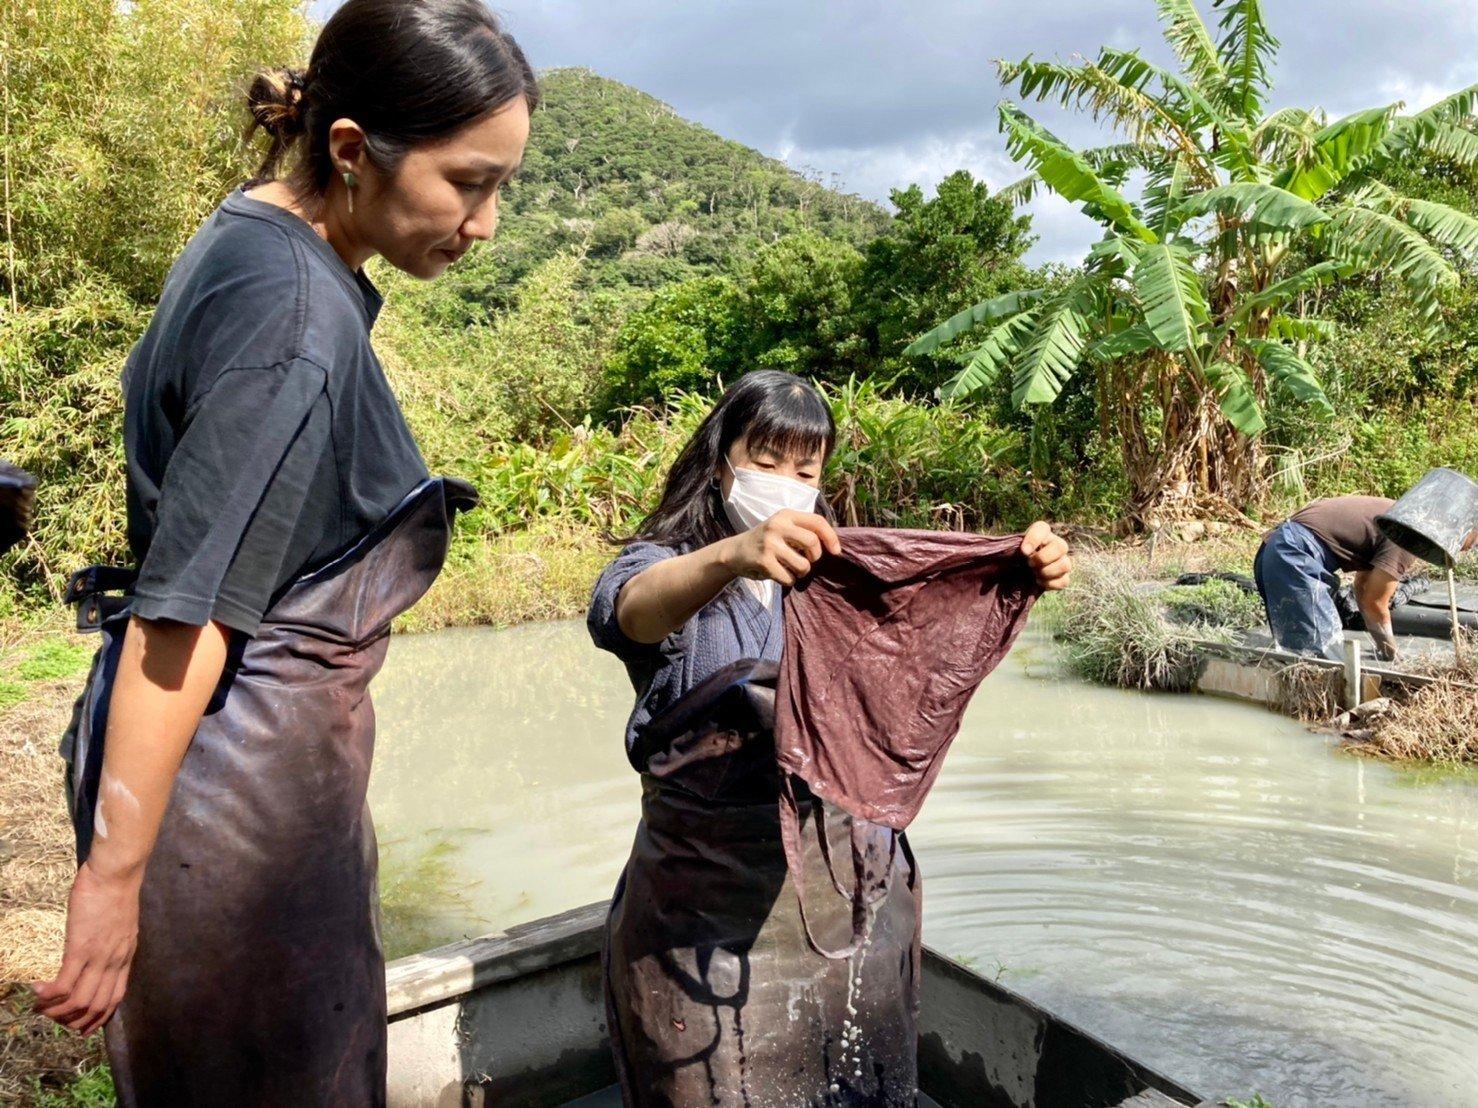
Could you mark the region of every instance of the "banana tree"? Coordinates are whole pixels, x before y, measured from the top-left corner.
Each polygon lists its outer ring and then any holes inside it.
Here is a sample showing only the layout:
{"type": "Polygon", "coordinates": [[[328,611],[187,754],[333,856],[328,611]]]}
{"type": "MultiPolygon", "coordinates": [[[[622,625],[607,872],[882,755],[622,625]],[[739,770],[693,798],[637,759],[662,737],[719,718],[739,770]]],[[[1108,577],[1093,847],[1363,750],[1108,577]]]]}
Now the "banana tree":
{"type": "Polygon", "coordinates": [[[969,395],[1008,373],[1017,407],[1052,403],[1074,373],[1093,372],[1103,433],[1121,440],[1132,487],[1131,516],[1142,521],[1179,510],[1237,509],[1256,499],[1264,484],[1259,448],[1269,404],[1297,402],[1329,415],[1333,410],[1307,352],[1332,331],[1309,307],[1319,286],[1362,271],[1402,283],[1433,327],[1439,326],[1442,292],[1460,281],[1460,265],[1478,255],[1478,220],[1445,205],[1399,196],[1381,182],[1382,171],[1400,161],[1427,155],[1466,165],[1478,164],[1478,84],[1409,115],[1399,102],[1329,121],[1320,111],[1290,107],[1267,113],[1270,66],[1278,46],[1258,0],[1214,0],[1215,35],[1190,0],[1156,0],[1166,38],[1180,63],[1177,71],[1158,66],[1132,51],[1109,48],[1079,65],[1028,59],[997,64],[1002,82],[1023,98],[1084,111],[1119,134],[1114,144],[1076,151],[1011,101],[997,108],[1009,153],[1031,172],[1002,194],[1021,203],[1045,189],[1081,206],[1104,230],[1070,281],[1052,287],[1017,290],[962,311],[912,342],[905,353],[927,354],[958,340],[962,369],[942,390],[946,396],[969,395]]]}

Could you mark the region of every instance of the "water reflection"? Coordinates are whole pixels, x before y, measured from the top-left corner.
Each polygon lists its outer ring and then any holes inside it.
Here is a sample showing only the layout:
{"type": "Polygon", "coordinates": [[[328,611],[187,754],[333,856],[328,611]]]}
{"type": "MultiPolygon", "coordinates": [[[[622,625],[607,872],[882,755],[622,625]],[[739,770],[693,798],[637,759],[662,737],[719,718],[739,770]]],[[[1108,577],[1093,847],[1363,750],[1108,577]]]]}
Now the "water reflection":
{"type": "MultiPolygon", "coordinates": [[[[1478,787],[1470,777],[1427,780],[1340,754],[1299,726],[1254,708],[1197,698],[1143,695],[1089,687],[1059,677],[1045,644],[1029,637],[976,698],[933,794],[911,834],[926,880],[926,938],[1208,1095],[1245,1095],[1257,1089],[1278,1105],[1470,1105],[1478,1088],[1478,840],[1478,787]]],[[[387,889],[434,843],[435,879],[404,887],[386,908],[392,924],[415,906],[414,941],[445,940],[531,919],[608,895],[627,851],[637,812],[637,785],[620,745],[631,694],[620,665],[592,648],[578,623],[397,638],[376,693],[381,727],[371,802],[387,849],[387,889]]]]}

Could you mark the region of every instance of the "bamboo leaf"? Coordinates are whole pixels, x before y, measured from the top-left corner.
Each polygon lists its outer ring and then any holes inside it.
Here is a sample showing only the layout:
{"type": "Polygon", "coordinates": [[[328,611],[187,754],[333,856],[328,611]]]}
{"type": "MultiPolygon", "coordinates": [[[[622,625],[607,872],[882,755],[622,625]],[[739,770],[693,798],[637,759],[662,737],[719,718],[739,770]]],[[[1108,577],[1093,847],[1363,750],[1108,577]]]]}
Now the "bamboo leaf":
{"type": "Polygon", "coordinates": [[[1266,429],[1266,424],[1254,392],[1246,376],[1240,368],[1225,360],[1215,360],[1206,367],[1206,377],[1217,395],[1220,408],[1235,428],[1248,436],[1254,436],[1266,429]]]}
{"type": "Polygon", "coordinates": [[[973,327],[1019,313],[1042,298],[1046,290],[1039,288],[1016,291],[976,304],[957,313],[939,325],[915,339],[902,353],[907,356],[930,354],[973,327]]]}
{"type": "Polygon", "coordinates": [[[1165,350],[1180,351],[1199,345],[1201,328],[1209,322],[1209,313],[1200,281],[1184,248],[1174,243],[1160,243],[1145,248],[1133,273],[1133,283],[1143,305],[1146,325],[1165,350]]]}

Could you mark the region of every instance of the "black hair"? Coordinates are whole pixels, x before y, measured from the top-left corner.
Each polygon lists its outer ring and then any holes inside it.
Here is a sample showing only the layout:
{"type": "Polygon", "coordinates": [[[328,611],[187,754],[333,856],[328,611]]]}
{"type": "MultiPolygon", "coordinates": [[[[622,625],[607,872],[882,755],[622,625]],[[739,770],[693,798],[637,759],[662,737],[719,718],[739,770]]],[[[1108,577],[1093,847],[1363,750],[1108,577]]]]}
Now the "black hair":
{"type": "MultiPolygon", "coordinates": [[[[734,533],[724,512],[718,482],[720,466],[734,443],[743,439],[750,451],[765,450],[785,457],[816,451],[824,466],[836,442],[836,427],[827,401],[811,383],[792,374],[776,370],[757,370],[744,375],[725,391],[672,464],[660,502],[625,542],[643,540],[674,546],[702,547],[734,533]]],[[[818,512],[831,519],[824,498],[818,497],[818,512]]]]}
{"type": "Polygon", "coordinates": [[[320,202],[334,173],[329,148],[329,129],[338,118],[350,118],[365,132],[365,156],[380,172],[393,173],[412,146],[441,138],[521,96],[532,112],[540,100],[536,77],[522,50],[481,0],[348,0],[327,21],[317,39],[306,70],[274,69],[257,74],[248,91],[247,104],[252,116],[247,138],[259,127],[271,135],[271,145],[252,184],[274,179],[290,153],[297,157],[285,180],[309,207],[320,202]]]}

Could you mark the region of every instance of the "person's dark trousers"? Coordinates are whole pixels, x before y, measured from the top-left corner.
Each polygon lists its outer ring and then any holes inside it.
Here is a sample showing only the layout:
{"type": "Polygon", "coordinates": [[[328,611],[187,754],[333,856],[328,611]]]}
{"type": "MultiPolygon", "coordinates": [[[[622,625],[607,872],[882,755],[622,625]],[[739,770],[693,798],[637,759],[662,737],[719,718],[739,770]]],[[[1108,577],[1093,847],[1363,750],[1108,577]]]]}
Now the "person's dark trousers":
{"type": "Polygon", "coordinates": [[[1265,607],[1275,643],[1284,650],[1340,660],[1342,656],[1342,625],[1333,597],[1338,587],[1337,565],[1334,555],[1307,527],[1288,520],[1273,530],[1262,543],[1254,562],[1254,578],[1265,607]]]}

